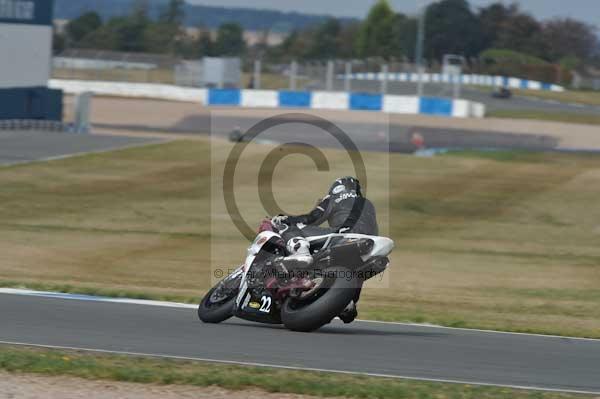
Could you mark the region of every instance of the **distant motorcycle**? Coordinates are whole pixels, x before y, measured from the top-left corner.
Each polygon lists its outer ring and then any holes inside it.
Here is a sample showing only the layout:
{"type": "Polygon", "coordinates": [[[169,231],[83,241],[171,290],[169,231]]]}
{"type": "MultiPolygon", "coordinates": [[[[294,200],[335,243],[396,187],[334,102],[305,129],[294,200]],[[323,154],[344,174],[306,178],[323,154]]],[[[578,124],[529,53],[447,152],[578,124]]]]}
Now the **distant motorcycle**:
{"type": "Polygon", "coordinates": [[[502,87],[492,92],[492,97],[500,99],[509,99],[513,96],[511,90],[505,87],[502,87]]]}
{"type": "Polygon", "coordinates": [[[328,323],[342,311],[354,297],[357,289],[367,280],[384,271],[389,263],[388,256],[395,245],[390,238],[349,233],[338,233],[306,238],[310,241],[310,248],[314,261],[310,270],[294,271],[280,270],[272,260],[286,255],[286,246],[281,234],[289,226],[279,225],[268,231],[262,231],[248,248],[245,263],[207,292],[199,304],[198,313],[200,320],[207,323],[219,323],[233,316],[261,323],[282,324],[290,330],[307,332],[315,330],[328,323]]]}

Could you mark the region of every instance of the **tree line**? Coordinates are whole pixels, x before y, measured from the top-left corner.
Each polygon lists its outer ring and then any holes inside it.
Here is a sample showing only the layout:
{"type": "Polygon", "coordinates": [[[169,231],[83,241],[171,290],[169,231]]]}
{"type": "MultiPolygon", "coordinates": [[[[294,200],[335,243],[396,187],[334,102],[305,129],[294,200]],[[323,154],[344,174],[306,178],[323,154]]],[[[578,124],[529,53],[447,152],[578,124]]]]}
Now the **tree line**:
{"type": "Polygon", "coordinates": [[[195,34],[189,34],[183,23],[185,16],[184,8],[185,0],[170,0],[157,18],[150,18],[148,3],[143,0],[136,0],[130,14],[122,16],[111,17],[105,23],[96,11],[90,11],[68,22],[62,34],[55,33],[54,42],[54,50],[59,53],[67,48],[76,48],[146,53],[167,54],[192,59],[207,56],[225,56],[242,55],[246,49],[242,27],[236,23],[224,23],[219,26],[214,39],[209,30],[198,27],[195,34]]]}
{"type": "MultiPolygon", "coordinates": [[[[600,47],[594,26],[569,18],[557,18],[543,22],[520,10],[517,4],[508,5],[498,2],[474,11],[466,0],[443,0],[430,4],[425,11],[426,27],[424,57],[430,60],[441,60],[444,54],[455,54],[467,57],[478,57],[488,49],[500,49],[528,55],[548,63],[562,63],[572,66],[584,62],[597,61],[600,54],[600,47]]],[[[319,26],[300,32],[294,32],[282,46],[281,55],[303,59],[379,57],[386,60],[395,59],[414,60],[418,21],[416,17],[394,12],[386,0],[379,0],[371,9],[365,20],[359,23],[342,25],[333,18],[319,26]]]]}
{"type": "MultiPolygon", "coordinates": [[[[414,61],[418,21],[416,17],[394,12],[387,0],[379,0],[372,8],[364,20],[355,22],[331,18],[311,27],[294,31],[278,46],[266,46],[266,40],[248,49],[243,38],[243,28],[235,22],[221,24],[215,36],[200,26],[195,35],[188,34],[183,23],[185,16],[185,0],[170,0],[156,18],[149,18],[147,0],[136,0],[131,14],[102,20],[96,12],[89,12],[69,22],[64,35],[56,37],[55,44],[58,50],[65,47],[88,48],[135,52],[165,53],[188,58],[227,55],[245,55],[264,58],[268,61],[285,62],[293,60],[360,59],[376,58],[381,60],[414,61]]],[[[585,63],[599,63],[600,49],[598,37],[593,26],[570,18],[557,18],[541,22],[520,9],[517,4],[507,5],[499,2],[474,10],[466,0],[440,0],[427,6],[425,13],[426,26],[424,55],[427,60],[439,62],[444,54],[457,54],[468,58],[501,63],[561,65],[565,68],[575,68],[585,63]]]]}

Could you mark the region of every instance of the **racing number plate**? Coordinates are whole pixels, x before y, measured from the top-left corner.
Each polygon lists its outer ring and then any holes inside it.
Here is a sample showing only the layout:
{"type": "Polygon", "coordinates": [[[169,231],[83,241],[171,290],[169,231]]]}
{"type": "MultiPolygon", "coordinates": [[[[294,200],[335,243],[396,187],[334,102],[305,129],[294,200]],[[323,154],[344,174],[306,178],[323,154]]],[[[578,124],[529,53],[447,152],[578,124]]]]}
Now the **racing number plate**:
{"type": "Polygon", "coordinates": [[[244,310],[257,313],[264,314],[269,314],[271,311],[273,303],[273,300],[271,296],[265,293],[264,293],[259,297],[255,297],[251,298],[244,310]]]}

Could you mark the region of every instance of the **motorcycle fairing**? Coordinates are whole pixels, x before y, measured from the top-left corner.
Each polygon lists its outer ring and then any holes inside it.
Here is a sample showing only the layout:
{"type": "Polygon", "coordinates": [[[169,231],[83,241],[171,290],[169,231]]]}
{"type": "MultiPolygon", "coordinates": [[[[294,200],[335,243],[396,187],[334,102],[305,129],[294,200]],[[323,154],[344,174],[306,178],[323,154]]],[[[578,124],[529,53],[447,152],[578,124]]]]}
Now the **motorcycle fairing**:
{"type": "Polygon", "coordinates": [[[280,234],[270,231],[264,231],[259,233],[253,242],[248,248],[247,255],[243,268],[243,274],[239,292],[236,301],[234,312],[236,316],[244,319],[266,323],[280,323],[280,312],[275,299],[267,289],[256,290],[248,285],[248,277],[250,273],[256,265],[257,261],[261,254],[268,256],[275,256],[280,254],[274,252],[278,246],[282,243],[280,234]]]}

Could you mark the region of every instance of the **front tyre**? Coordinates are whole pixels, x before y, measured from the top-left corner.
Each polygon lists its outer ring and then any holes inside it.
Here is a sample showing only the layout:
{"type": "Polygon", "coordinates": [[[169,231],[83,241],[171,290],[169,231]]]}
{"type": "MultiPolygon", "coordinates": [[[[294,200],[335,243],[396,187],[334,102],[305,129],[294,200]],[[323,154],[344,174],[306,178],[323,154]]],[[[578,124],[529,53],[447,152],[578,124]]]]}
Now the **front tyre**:
{"type": "Polygon", "coordinates": [[[281,311],[282,321],[286,328],[294,331],[305,332],[313,331],[328,323],[342,311],[354,297],[360,283],[358,281],[350,270],[343,268],[331,268],[325,270],[319,286],[311,296],[306,298],[288,298],[283,304],[281,311]]]}
{"type": "Polygon", "coordinates": [[[201,301],[198,308],[198,316],[200,320],[206,323],[219,323],[232,317],[241,276],[233,279],[228,277],[220,282],[210,290],[206,294],[201,301]]]}

